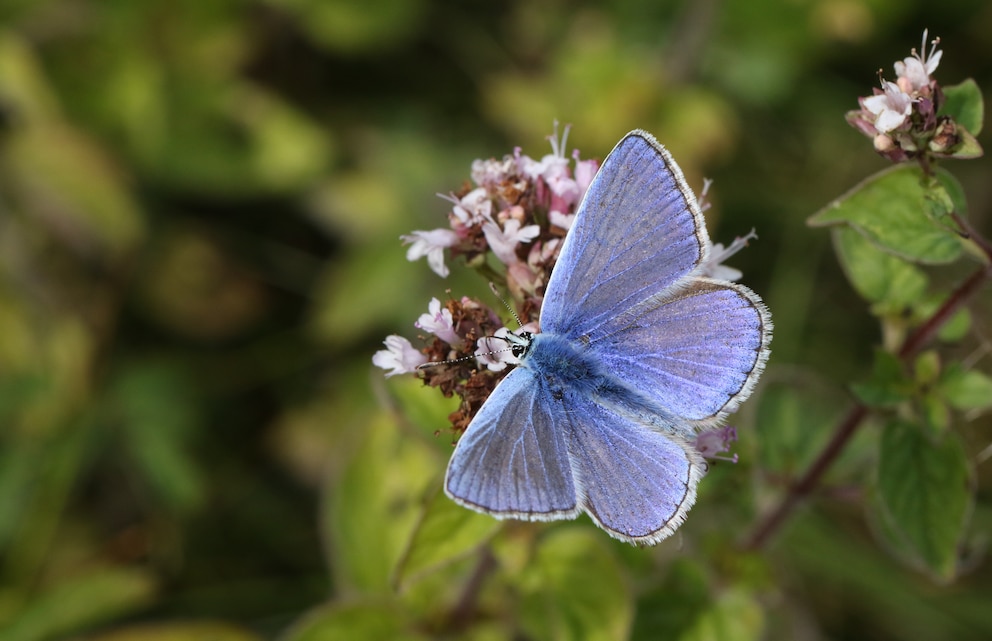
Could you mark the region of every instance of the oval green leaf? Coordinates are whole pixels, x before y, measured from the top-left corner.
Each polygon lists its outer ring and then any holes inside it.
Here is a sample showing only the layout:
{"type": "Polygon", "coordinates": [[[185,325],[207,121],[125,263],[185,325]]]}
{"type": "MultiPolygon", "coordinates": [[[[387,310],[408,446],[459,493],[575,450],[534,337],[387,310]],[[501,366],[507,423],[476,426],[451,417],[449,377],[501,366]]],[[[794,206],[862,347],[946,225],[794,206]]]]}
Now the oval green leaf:
{"type": "Polygon", "coordinates": [[[881,251],[859,232],[850,227],[842,226],[834,229],[833,237],[835,249],[840,263],[851,284],[862,297],[873,303],[884,303],[886,307],[898,309],[915,301],[925,292],[927,281],[926,274],[914,265],[893,255],[881,251]]]}
{"type": "Polygon", "coordinates": [[[962,445],[953,433],[945,433],[941,438],[933,439],[917,425],[899,419],[891,421],[885,428],[881,438],[877,480],[878,494],[882,508],[882,515],[891,531],[901,539],[900,551],[908,554],[910,563],[921,567],[940,581],[951,581],[957,572],[958,549],[973,499],[968,464],[962,445]]]}
{"type": "Polygon", "coordinates": [[[926,181],[919,167],[903,165],[895,167],[872,176],[810,218],[807,223],[814,227],[846,224],[866,237],[872,244],[888,253],[914,262],[936,264],[951,262],[962,253],[962,245],[958,236],[938,219],[953,211],[958,206],[940,181],[926,181]]]}
{"type": "Polygon", "coordinates": [[[958,124],[965,128],[973,136],[977,136],[982,130],[984,110],[982,93],[976,82],[970,78],[956,85],[942,87],[945,101],[940,111],[940,115],[948,115],[958,124]]]}
{"type": "Polygon", "coordinates": [[[981,372],[974,370],[966,370],[958,363],[951,363],[940,378],[939,389],[942,395],[953,408],[964,411],[984,409],[992,407],[992,378],[981,372]]]}

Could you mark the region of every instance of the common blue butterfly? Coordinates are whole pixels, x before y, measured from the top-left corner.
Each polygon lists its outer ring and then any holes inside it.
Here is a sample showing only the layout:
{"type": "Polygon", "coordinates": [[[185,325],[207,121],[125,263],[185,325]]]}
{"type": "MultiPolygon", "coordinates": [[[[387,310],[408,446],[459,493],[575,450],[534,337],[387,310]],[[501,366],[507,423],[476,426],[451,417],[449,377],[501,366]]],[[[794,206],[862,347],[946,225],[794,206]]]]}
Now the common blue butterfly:
{"type": "Polygon", "coordinates": [[[543,521],[574,518],[584,511],[612,537],[635,544],[654,544],[668,536],[684,521],[706,466],[694,443],[698,430],[715,426],[749,395],[768,357],[772,323],[762,299],[745,286],[702,276],[711,246],[697,201],[672,157],[649,133],[637,130],[625,136],[608,156],[586,192],[548,283],[540,316],[541,333],[516,335],[512,341],[521,363],[497,385],[457,443],[446,473],[445,492],[462,506],[501,518],[543,521]]]}

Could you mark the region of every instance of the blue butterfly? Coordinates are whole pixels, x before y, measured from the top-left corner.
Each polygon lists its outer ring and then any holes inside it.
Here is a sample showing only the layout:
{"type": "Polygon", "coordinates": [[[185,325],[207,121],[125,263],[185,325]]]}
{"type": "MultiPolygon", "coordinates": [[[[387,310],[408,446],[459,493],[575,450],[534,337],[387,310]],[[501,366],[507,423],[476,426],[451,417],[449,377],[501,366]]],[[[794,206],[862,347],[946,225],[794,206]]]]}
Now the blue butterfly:
{"type": "Polygon", "coordinates": [[[701,276],[711,246],[698,203],[673,158],[649,133],[637,130],[624,137],[605,160],[582,201],[548,283],[540,317],[541,333],[511,335],[520,364],[497,385],[457,444],[446,473],[445,492],[459,505],[497,517],[541,521],[576,518],[583,510],[612,537],[635,544],[654,544],[672,534],[687,516],[706,465],[694,444],[698,430],[715,426],[749,395],[768,357],[772,326],[770,315],[760,298],[745,286],[701,276]]]}

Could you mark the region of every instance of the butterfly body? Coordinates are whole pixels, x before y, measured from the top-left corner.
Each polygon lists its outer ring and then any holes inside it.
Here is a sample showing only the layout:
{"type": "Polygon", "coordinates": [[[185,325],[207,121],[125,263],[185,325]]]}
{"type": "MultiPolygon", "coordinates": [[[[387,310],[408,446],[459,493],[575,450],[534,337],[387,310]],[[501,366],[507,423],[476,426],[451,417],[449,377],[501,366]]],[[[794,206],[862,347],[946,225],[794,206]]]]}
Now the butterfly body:
{"type": "Polygon", "coordinates": [[[620,141],[590,185],[563,246],[545,293],[539,335],[522,334],[513,339],[521,364],[502,380],[461,437],[447,469],[445,492],[459,504],[501,518],[544,520],[574,518],[584,511],[612,537],[637,544],[654,544],[671,534],[685,519],[706,466],[693,441],[698,430],[716,425],[749,394],[767,358],[771,320],[760,298],[743,286],[702,276],[710,244],[696,200],[673,160],[649,133],[634,131],[620,141]]]}
{"type": "Polygon", "coordinates": [[[522,355],[520,367],[531,370],[535,378],[535,384],[545,388],[553,400],[563,401],[567,393],[593,399],[600,404],[611,407],[619,413],[639,417],[648,423],[664,429],[677,429],[675,421],[665,421],[667,411],[605,369],[601,356],[585,337],[574,340],[564,336],[545,333],[531,337],[529,348],[522,355]]]}

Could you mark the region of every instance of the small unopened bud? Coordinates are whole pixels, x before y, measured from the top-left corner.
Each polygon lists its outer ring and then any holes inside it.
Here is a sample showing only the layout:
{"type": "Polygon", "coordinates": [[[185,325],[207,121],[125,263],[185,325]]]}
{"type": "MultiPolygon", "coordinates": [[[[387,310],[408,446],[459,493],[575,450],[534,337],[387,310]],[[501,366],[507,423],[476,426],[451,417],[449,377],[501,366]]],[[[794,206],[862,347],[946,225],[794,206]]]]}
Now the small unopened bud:
{"type": "Polygon", "coordinates": [[[882,153],[892,150],[895,146],[893,139],[888,134],[879,134],[874,137],[873,142],[875,150],[882,153]]]}
{"type": "Polygon", "coordinates": [[[944,116],[939,119],[936,131],[928,146],[931,151],[938,153],[944,153],[956,147],[960,143],[960,138],[957,132],[957,125],[950,117],[944,116]]]}

